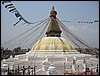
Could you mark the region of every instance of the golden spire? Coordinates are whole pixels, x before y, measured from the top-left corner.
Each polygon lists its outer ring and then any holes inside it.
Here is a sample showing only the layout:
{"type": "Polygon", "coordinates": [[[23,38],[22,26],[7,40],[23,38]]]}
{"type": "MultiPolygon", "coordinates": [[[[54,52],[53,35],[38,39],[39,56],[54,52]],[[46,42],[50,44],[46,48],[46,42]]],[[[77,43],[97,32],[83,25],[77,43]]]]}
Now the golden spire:
{"type": "Polygon", "coordinates": [[[53,36],[56,37],[60,37],[61,36],[61,32],[62,32],[60,29],[60,28],[56,19],[57,12],[55,10],[53,5],[51,12],[50,13],[51,21],[49,25],[46,33],[47,37],[53,36]]]}
{"type": "Polygon", "coordinates": [[[53,6],[51,11],[55,11],[54,6],[53,6]]]}
{"type": "Polygon", "coordinates": [[[54,7],[53,5],[51,12],[50,13],[50,17],[54,17],[55,18],[57,14],[57,13],[54,8],[54,7]]]}

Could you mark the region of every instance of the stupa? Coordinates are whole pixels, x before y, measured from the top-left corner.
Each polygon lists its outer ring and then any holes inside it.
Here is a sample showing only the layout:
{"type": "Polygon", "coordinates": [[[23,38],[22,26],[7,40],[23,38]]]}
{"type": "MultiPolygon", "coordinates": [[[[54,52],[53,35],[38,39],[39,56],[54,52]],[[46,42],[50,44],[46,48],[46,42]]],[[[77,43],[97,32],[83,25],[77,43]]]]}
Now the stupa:
{"type": "MultiPolygon", "coordinates": [[[[31,68],[30,71],[30,75],[34,74],[35,75],[63,75],[68,74],[68,75],[72,74],[76,74],[86,72],[86,64],[89,69],[92,69],[93,72],[96,72],[97,67],[96,69],[97,64],[99,67],[99,60],[91,55],[89,54],[82,54],[78,52],[75,48],[72,43],[71,43],[67,40],[62,37],[61,34],[62,32],[57,21],[56,17],[57,13],[54,8],[54,6],[53,6],[51,11],[50,14],[50,19],[51,19],[50,23],[46,32],[47,37],[45,37],[37,41],[33,46],[31,50],[32,51],[27,52],[26,54],[18,55],[16,55],[13,59],[12,57],[5,60],[6,64],[9,64],[9,66],[13,66],[14,64],[14,69],[18,69],[19,66],[19,70],[20,74],[23,74],[21,70],[23,67],[24,65],[24,68],[28,68],[29,65],[32,69],[32,67],[34,68],[34,72],[33,73],[31,68]],[[91,65],[92,62],[92,67],[91,65]]],[[[26,70],[25,69],[26,75],[29,69],[27,69],[26,70]]],[[[3,66],[3,61],[1,61],[1,62],[3,66]]]]}

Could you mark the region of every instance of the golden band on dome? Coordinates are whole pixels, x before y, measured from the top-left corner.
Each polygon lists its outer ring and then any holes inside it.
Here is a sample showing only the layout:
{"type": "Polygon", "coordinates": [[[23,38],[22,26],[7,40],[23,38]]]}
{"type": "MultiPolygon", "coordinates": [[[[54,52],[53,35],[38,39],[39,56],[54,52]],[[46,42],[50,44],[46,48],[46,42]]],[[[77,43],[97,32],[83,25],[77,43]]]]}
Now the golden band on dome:
{"type": "Polygon", "coordinates": [[[64,38],[60,37],[60,39],[58,37],[45,37],[35,43],[34,46],[32,47],[32,50],[38,50],[38,51],[41,51],[41,50],[66,50],[67,51],[67,50],[75,50],[74,46],[69,41],[64,39],[64,38]],[[62,39],[60,40],[60,39],[62,39]],[[61,41],[61,40],[63,40],[61,41]],[[62,41],[63,41],[63,42],[62,41]]]}

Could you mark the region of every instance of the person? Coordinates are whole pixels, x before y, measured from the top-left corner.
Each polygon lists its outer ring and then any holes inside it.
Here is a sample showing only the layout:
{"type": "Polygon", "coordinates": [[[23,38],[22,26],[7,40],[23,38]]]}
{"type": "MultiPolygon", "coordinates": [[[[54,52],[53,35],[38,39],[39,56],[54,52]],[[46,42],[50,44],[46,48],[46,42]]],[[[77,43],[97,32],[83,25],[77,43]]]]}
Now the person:
{"type": "Polygon", "coordinates": [[[28,68],[28,75],[30,75],[30,65],[28,68]]]}
{"type": "Polygon", "coordinates": [[[76,62],[74,58],[73,60],[73,64],[77,63],[76,62]]]}
{"type": "Polygon", "coordinates": [[[25,67],[23,65],[23,76],[25,73],[25,67]]]}
{"type": "Polygon", "coordinates": [[[83,61],[84,65],[86,62],[85,58],[83,61]]]}

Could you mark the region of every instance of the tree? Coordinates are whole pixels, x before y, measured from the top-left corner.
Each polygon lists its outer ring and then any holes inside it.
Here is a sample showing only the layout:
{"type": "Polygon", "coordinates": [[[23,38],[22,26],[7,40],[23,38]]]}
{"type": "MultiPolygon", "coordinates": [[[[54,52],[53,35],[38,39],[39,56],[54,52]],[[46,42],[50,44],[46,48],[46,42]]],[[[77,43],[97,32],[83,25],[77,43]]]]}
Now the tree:
{"type": "Polygon", "coordinates": [[[18,51],[22,49],[21,48],[20,46],[18,47],[17,48],[18,51]]]}
{"type": "Polygon", "coordinates": [[[32,49],[28,48],[28,52],[32,49]]]}
{"type": "Polygon", "coordinates": [[[21,49],[20,45],[19,47],[13,49],[13,54],[16,55],[18,54],[21,49]]]}
{"type": "Polygon", "coordinates": [[[16,55],[18,52],[17,48],[14,48],[13,51],[14,54],[16,55]]]}
{"type": "Polygon", "coordinates": [[[1,51],[5,50],[4,49],[4,47],[1,47],[1,51]]]}

